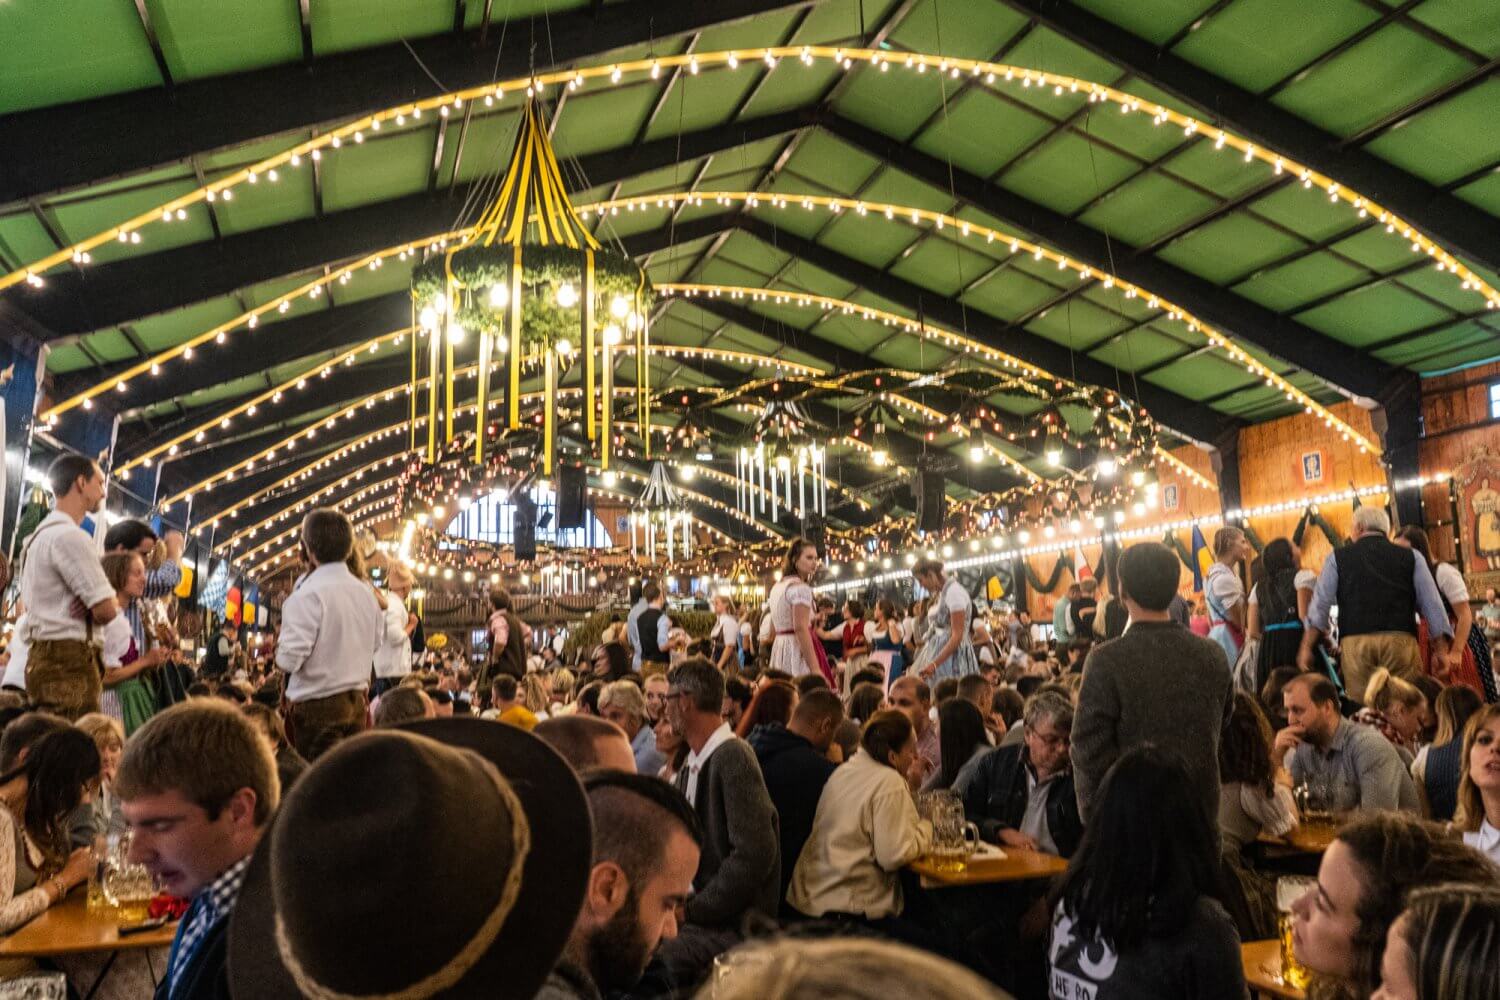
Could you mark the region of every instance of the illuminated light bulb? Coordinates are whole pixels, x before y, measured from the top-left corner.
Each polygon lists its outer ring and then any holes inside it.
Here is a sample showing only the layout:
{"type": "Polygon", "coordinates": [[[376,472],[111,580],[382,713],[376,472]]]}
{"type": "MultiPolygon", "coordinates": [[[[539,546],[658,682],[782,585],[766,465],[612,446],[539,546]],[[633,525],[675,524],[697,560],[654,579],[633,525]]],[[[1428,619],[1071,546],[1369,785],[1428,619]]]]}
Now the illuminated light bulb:
{"type": "Polygon", "coordinates": [[[557,287],[556,296],[556,300],[558,305],[563,308],[571,308],[577,305],[578,301],[578,293],[575,287],[569,282],[565,282],[557,287]]]}
{"type": "Polygon", "coordinates": [[[1100,476],[1104,478],[1111,478],[1116,474],[1118,467],[1116,460],[1111,457],[1101,457],[1098,462],[1097,469],[1100,476]]]}
{"type": "Polygon", "coordinates": [[[615,324],[610,324],[603,329],[605,344],[612,346],[618,345],[621,341],[622,337],[622,332],[619,326],[615,324]]]}
{"type": "Polygon", "coordinates": [[[629,302],[624,296],[618,295],[612,298],[610,305],[610,313],[615,319],[620,320],[624,319],[629,311],[629,302]]]}
{"type": "Polygon", "coordinates": [[[691,481],[695,478],[697,471],[696,466],[691,463],[687,463],[681,466],[680,474],[683,481],[691,481]]]}
{"type": "Polygon", "coordinates": [[[1029,543],[1031,536],[1029,531],[1023,529],[1017,533],[1017,537],[1020,543],[1024,545],[1029,543]]]}
{"type": "Polygon", "coordinates": [[[466,332],[460,323],[451,322],[448,327],[447,336],[448,342],[455,345],[463,342],[466,332]]]}
{"type": "Polygon", "coordinates": [[[984,455],[984,449],[981,443],[975,442],[970,445],[968,453],[970,462],[976,464],[982,462],[984,455]]]}
{"type": "Polygon", "coordinates": [[[492,308],[501,309],[506,307],[509,302],[509,289],[507,285],[500,283],[491,287],[489,294],[489,303],[492,308]]]}
{"type": "Polygon", "coordinates": [[[123,393],[127,390],[126,382],[122,381],[118,381],[115,386],[116,390],[123,393]]]}
{"type": "Polygon", "coordinates": [[[616,472],[612,470],[606,470],[603,474],[602,480],[606,487],[614,487],[618,481],[618,477],[616,472]]]}
{"type": "Polygon", "coordinates": [[[419,321],[423,329],[432,330],[436,328],[438,320],[438,316],[437,311],[430,305],[422,309],[419,316],[419,321]]]}
{"type": "Polygon", "coordinates": [[[556,349],[559,356],[569,356],[573,351],[573,346],[570,341],[564,338],[560,338],[556,343],[556,349]]]}
{"type": "Polygon", "coordinates": [[[1145,472],[1142,470],[1134,470],[1131,474],[1131,484],[1136,487],[1140,487],[1144,485],[1145,481],[1145,472]]]}
{"type": "Polygon", "coordinates": [[[1060,466],[1062,461],[1062,451],[1060,445],[1053,445],[1049,444],[1044,453],[1045,460],[1049,466],[1054,467],[1060,466]]]}

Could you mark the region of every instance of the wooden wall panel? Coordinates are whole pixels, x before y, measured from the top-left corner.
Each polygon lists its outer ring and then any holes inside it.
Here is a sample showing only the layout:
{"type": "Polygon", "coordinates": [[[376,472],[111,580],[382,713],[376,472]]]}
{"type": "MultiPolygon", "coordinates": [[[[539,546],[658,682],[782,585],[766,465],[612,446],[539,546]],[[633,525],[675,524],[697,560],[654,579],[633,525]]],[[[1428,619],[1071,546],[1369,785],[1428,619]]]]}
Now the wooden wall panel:
{"type": "MultiPolygon", "coordinates": [[[[1386,474],[1378,458],[1363,452],[1312,416],[1299,414],[1242,429],[1239,439],[1241,498],[1245,509],[1290,501],[1294,506],[1284,513],[1258,516],[1249,523],[1266,543],[1277,537],[1291,537],[1307,499],[1355,488],[1385,484],[1386,474]],[[1316,453],[1321,456],[1322,479],[1308,482],[1303,471],[1304,456],[1316,453]]],[[[1330,408],[1334,414],[1365,436],[1376,439],[1368,411],[1347,401],[1330,408]]],[[[1304,536],[1303,566],[1316,571],[1332,548],[1320,531],[1310,530],[1304,536]]],[[[1338,532],[1347,536],[1352,522],[1352,503],[1346,501],[1320,507],[1320,512],[1338,532]]],[[[1371,502],[1384,503],[1384,497],[1373,497],[1371,502]]]]}

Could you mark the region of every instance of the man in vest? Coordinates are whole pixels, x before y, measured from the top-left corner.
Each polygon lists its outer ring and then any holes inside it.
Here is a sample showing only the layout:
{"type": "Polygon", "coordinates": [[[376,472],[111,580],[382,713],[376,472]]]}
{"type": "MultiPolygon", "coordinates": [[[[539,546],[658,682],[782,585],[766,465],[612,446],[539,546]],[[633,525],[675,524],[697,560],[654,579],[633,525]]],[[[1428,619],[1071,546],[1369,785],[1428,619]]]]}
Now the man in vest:
{"type": "Polygon", "coordinates": [[[233,656],[237,642],[237,630],[233,621],[226,617],[221,623],[221,630],[207,645],[199,673],[201,678],[221,680],[227,678],[231,671],[233,656]]]}
{"type": "Polygon", "coordinates": [[[666,649],[670,623],[664,612],[665,596],[659,585],[653,582],[645,585],[642,596],[648,605],[637,619],[636,628],[639,645],[637,651],[643,674],[664,671],[669,663],[669,654],[666,649]]]}
{"type": "Polygon", "coordinates": [[[519,680],[526,672],[528,630],[514,613],[510,593],[505,587],[497,586],[490,590],[492,612],[488,624],[491,646],[490,652],[480,676],[478,690],[483,697],[488,694],[495,678],[503,673],[519,680]]]}
{"type": "Polygon", "coordinates": [[[1297,664],[1304,670],[1313,670],[1315,646],[1328,631],[1330,606],[1338,606],[1339,645],[1346,695],[1362,703],[1367,679],[1380,666],[1409,681],[1423,672],[1416,622],[1418,613],[1426,624],[1432,647],[1432,661],[1441,681],[1446,679],[1452,630],[1433,576],[1425,561],[1414,552],[1389,541],[1390,520],[1383,509],[1367,505],[1353,512],[1353,542],[1334,551],[1324,562],[1314,590],[1297,664]]]}
{"type": "Polygon", "coordinates": [[[119,612],[113,588],[105,577],[93,539],[80,526],[85,516],[102,510],[105,494],[105,474],[93,460],[71,453],[57,458],[46,475],[54,498],[54,508],[27,540],[22,559],[19,596],[26,610],[25,638],[30,647],[24,682],[32,707],[74,720],[87,713],[99,711],[102,690],[98,627],[109,623],[119,612]]]}

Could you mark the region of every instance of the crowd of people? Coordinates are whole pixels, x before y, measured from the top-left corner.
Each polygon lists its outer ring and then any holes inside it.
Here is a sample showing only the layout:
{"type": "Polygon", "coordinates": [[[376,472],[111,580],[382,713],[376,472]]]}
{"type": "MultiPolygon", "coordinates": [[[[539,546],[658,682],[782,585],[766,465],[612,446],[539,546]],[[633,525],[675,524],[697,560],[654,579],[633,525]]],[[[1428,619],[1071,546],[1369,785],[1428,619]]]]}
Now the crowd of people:
{"type": "Polygon", "coordinates": [[[231,627],[208,640],[201,665],[185,660],[159,603],[179,579],[182,537],[121,520],[98,547],[79,525],[103,501],[103,474],[87,459],[64,457],[49,472],[57,507],[29,538],[18,565],[19,607],[0,704],[0,933],[8,933],[64,899],[96,871],[100,840],[115,837],[186,910],[159,973],[158,997],[508,996],[541,998],[870,995],[1096,998],[1247,996],[1240,943],[1276,936],[1279,906],[1261,845],[1309,823],[1335,825],[1313,888],[1291,906],[1292,940],[1317,997],[1443,998],[1492,995],[1500,973],[1500,720],[1491,662],[1500,604],[1469,602],[1414,528],[1393,535],[1381,509],[1357,509],[1354,539],[1311,571],[1286,538],[1256,551],[1238,527],[1217,531],[1203,593],[1208,628],[1196,628],[1178,555],[1157,542],[1130,545],[1054,603],[1049,636],[1024,613],[976,604],[959,577],[931,558],[914,564],[909,610],[888,593],[836,605],[820,582],[817,547],[794,539],[762,608],[717,597],[708,636],[677,636],[658,581],[640,580],[636,604],[568,662],[549,641],[544,655],[504,588],[494,588],[482,661],[419,656],[411,573],[391,563],[378,587],[362,572],[349,519],[331,508],[311,511],[300,526],[304,571],[283,603],[279,633],[262,658],[244,657],[231,627]],[[1000,850],[1055,855],[1067,869],[1058,879],[928,890],[909,867],[936,848],[951,809],[1000,850]]]}

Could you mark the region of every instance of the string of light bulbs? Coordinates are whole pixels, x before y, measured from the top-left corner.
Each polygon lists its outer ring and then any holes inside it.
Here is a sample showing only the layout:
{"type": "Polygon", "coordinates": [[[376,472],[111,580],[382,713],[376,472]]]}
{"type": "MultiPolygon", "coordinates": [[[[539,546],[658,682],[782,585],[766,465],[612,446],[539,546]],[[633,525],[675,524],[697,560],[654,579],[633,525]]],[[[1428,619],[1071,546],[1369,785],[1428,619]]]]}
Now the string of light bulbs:
{"type": "Polygon", "coordinates": [[[773,70],[782,60],[794,58],[808,66],[828,60],[848,71],[868,64],[884,74],[894,66],[917,74],[981,80],[985,86],[1048,90],[1056,97],[1086,95],[1088,102],[1114,104],[1125,115],[1146,111],[1158,128],[1169,123],[1182,128],[1185,136],[1213,136],[1215,150],[1233,149],[1249,164],[1258,162],[1278,175],[1291,174],[1307,188],[1319,187],[1334,202],[1344,202],[1362,218],[1374,217],[1391,233],[1411,242],[1413,252],[1427,252],[1439,265],[1462,279],[1462,289],[1480,292],[1490,309],[1500,307],[1500,294],[1478,275],[1402,217],[1340,181],[1212,123],[1100,82],[1019,65],[924,53],[848,47],[789,45],[709,52],[690,52],[552,71],[477,86],[387,108],[360,117],[194,189],[0,277],[0,290],[23,282],[41,288],[44,273],[56,266],[90,263],[89,252],[112,240],[139,245],[143,227],[185,220],[187,207],[231,198],[239,185],[258,183],[262,176],[274,183],[281,168],[298,169],[305,159],[320,160],[324,151],[364,142],[365,132],[419,123],[429,110],[443,118],[477,100],[487,107],[524,91],[528,99],[554,85],[576,92],[591,81],[606,79],[612,85],[643,76],[658,80],[664,69],[685,69],[692,76],[707,68],[735,69],[760,60],[773,70]]]}

